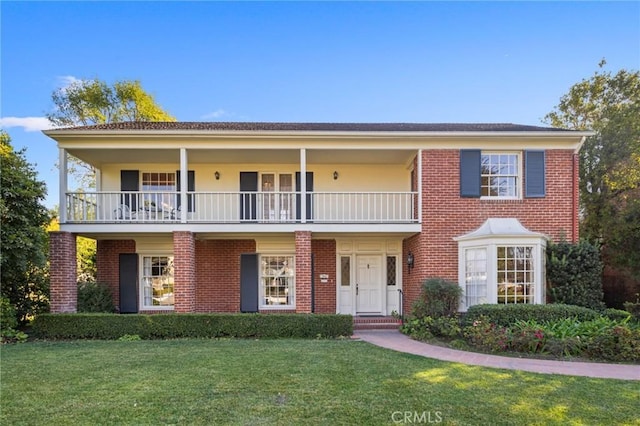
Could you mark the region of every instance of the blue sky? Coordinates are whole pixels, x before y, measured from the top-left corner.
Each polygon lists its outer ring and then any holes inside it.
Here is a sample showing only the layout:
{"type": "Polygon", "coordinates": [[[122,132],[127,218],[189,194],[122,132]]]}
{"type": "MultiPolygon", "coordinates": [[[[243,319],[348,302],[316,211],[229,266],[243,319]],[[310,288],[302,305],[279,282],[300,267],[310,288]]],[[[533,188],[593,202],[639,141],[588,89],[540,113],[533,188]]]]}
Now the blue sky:
{"type": "Polygon", "coordinates": [[[52,109],[51,92],[74,79],[96,77],[109,82],[138,79],[159,104],[181,121],[386,122],[507,122],[538,125],[571,85],[593,75],[601,58],[607,59],[607,70],[640,68],[640,2],[140,2],[36,2],[1,1],[1,96],[0,125],[9,132],[16,148],[27,147],[27,156],[49,188],[47,207],[54,207],[58,199],[56,143],[38,131],[46,126],[45,113],[52,109]]]}

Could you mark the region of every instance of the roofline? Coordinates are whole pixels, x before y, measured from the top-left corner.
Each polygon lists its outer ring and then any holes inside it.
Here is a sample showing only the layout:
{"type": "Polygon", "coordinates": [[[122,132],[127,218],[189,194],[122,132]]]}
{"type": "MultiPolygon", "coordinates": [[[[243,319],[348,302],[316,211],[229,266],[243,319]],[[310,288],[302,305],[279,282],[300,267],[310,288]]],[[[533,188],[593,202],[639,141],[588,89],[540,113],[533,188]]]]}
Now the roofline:
{"type": "Polygon", "coordinates": [[[313,137],[396,137],[400,136],[412,138],[425,137],[509,137],[517,136],[522,137],[538,137],[542,136],[551,137],[580,137],[584,138],[595,135],[593,131],[554,130],[546,131],[399,131],[351,131],[329,130],[324,131],[292,130],[285,131],[279,130],[253,130],[249,131],[241,130],[143,130],[85,130],[63,129],[43,130],[44,134],[52,138],[59,137],[116,136],[142,137],[155,136],[197,136],[262,137],[266,136],[273,137],[298,137],[302,136],[313,137]]]}

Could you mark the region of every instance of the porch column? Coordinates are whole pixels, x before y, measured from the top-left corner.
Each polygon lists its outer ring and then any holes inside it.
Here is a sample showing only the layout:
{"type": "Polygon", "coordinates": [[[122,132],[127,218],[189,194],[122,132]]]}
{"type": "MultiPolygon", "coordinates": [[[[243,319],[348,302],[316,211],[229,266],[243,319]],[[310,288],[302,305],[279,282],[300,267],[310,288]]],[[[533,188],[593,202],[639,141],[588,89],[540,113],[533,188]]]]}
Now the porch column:
{"type": "Polygon", "coordinates": [[[179,196],[182,202],[180,203],[182,211],[180,218],[181,223],[187,223],[188,205],[187,193],[188,189],[188,163],[187,150],[184,148],[180,148],[180,192],[179,196]]]}
{"type": "Polygon", "coordinates": [[[62,224],[66,223],[67,216],[66,195],[68,184],[68,172],[67,153],[65,149],[61,148],[59,150],[59,223],[62,224]]]}
{"type": "Polygon", "coordinates": [[[295,231],[295,247],[296,253],[295,262],[296,284],[296,313],[311,313],[312,309],[311,302],[312,301],[311,286],[312,277],[311,276],[311,231],[295,231]]]}
{"type": "Polygon", "coordinates": [[[175,312],[195,312],[196,305],[195,246],[195,237],[193,233],[188,231],[173,231],[173,238],[174,262],[174,308],[175,312]]]}
{"type": "Polygon", "coordinates": [[[302,148],[300,151],[300,201],[300,217],[301,223],[306,223],[307,212],[306,211],[307,206],[306,201],[306,149],[302,148]]]}
{"type": "Polygon", "coordinates": [[[417,176],[417,189],[418,195],[417,199],[418,203],[418,223],[422,223],[422,202],[423,196],[422,187],[423,165],[423,149],[418,149],[417,167],[418,171],[417,176]]]}
{"type": "Polygon", "coordinates": [[[58,231],[53,231],[49,233],[50,243],[50,309],[52,313],[73,313],[77,311],[77,272],[76,249],[76,237],[73,233],[58,231]]]}

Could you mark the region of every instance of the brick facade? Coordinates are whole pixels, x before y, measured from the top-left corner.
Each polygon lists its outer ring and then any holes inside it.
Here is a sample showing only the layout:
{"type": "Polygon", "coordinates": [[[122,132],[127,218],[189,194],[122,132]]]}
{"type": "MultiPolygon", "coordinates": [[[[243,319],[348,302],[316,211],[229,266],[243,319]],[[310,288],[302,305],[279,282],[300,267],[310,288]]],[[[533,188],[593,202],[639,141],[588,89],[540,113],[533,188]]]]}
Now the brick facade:
{"type": "Polygon", "coordinates": [[[114,306],[119,307],[119,255],[122,253],[136,253],[136,245],[134,240],[98,240],[96,251],[97,282],[107,284],[111,291],[114,299],[114,306]]]}
{"type": "Polygon", "coordinates": [[[50,309],[52,313],[69,313],[76,312],[77,308],[77,279],[76,236],[68,232],[56,232],[49,232],[50,242],[50,309]]]}
{"type": "Polygon", "coordinates": [[[255,240],[204,240],[196,242],[196,312],[240,312],[240,254],[245,253],[253,253],[257,250],[255,240]]]}
{"type": "Polygon", "coordinates": [[[174,269],[174,298],[175,302],[174,307],[174,312],[195,312],[196,308],[196,260],[195,237],[192,232],[184,231],[173,231],[174,269]]]}
{"type": "Polygon", "coordinates": [[[423,150],[423,195],[422,233],[404,241],[404,256],[411,250],[415,258],[415,267],[410,274],[404,276],[405,310],[419,293],[421,283],[425,278],[440,277],[458,282],[458,244],[452,238],[472,232],[479,227],[489,218],[517,218],[528,230],[545,234],[556,241],[563,237],[571,241],[578,241],[577,216],[577,171],[576,156],[572,150],[546,150],[546,195],[542,198],[523,198],[519,200],[486,200],[460,197],[459,176],[459,150],[423,150]]]}
{"type": "Polygon", "coordinates": [[[295,243],[296,253],[295,258],[296,280],[296,313],[310,313],[312,308],[311,293],[311,231],[295,231],[295,243]]]}
{"type": "Polygon", "coordinates": [[[336,313],[336,244],[336,240],[312,240],[311,245],[312,252],[314,256],[314,312],[319,313],[336,313]],[[327,283],[323,283],[320,278],[321,273],[328,275],[327,283]]]}

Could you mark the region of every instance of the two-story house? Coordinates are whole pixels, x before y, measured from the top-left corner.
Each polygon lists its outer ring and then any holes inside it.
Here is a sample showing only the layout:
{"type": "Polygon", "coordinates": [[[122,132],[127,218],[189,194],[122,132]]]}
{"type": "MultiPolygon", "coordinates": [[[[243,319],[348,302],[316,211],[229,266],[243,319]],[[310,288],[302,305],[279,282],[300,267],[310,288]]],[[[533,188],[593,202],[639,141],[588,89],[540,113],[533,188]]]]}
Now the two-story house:
{"type": "Polygon", "coordinates": [[[545,250],[548,239],[578,240],[578,151],[589,132],[509,124],[451,124],[184,122],[165,123],[129,122],[45,131],[58,144],[60,156],[60,231],[51,234],[51,311],[72,313],[76,308],[76,235],[97,239],[97,280],[111,286],[119,312],[309,312],[383,316],[409,309],[426,277],[442,277],[458,282],[464,291],[461,311],[477,303],[545,303],[545,250]],[[97,169],[96,190],[84,192],[69,191],[67,174],[68,154],[80,159],[97,169]]]}

